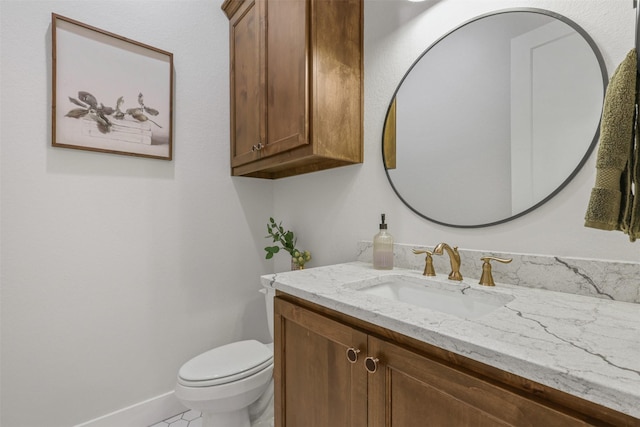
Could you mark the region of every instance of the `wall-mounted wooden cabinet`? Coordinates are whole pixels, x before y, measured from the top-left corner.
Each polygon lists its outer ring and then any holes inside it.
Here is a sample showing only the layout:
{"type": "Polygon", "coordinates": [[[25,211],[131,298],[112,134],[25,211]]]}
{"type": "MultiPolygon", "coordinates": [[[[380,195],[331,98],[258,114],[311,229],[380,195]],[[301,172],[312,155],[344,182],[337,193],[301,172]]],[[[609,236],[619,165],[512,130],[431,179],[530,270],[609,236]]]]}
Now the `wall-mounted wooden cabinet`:
{"type": "Polygon", "coordinates": [[[363,162],[363,0],[226,0],[221,7],[230,19],[230,72],[231,174],[273,179],[363,162]]]}
{"type": "Polygon", "coordinates": [[[275,300],[274,345],[275,367],[275,427],[325,427],[334,426],[357,427],[393,427],[454,426],[458,427],[501,426],[637,426],[637,420],[579,398],[414,340],[297,298],[282,294],[275,300]]]}

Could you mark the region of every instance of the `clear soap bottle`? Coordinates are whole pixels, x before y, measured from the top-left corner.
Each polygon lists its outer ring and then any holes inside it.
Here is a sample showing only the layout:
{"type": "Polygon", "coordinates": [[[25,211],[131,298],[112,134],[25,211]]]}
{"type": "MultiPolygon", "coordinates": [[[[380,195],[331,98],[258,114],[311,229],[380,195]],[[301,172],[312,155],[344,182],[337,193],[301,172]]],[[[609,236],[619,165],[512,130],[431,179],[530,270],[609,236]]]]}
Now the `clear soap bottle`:
{"type": "Polygon", "coordinates": [[[373,265],[374,269],[383,270],[389,270],[393,269],[393,237],[387,231],[387,225],[385,222],[385,214],[381,214],[380,231],[373,237],[373,265]]]}

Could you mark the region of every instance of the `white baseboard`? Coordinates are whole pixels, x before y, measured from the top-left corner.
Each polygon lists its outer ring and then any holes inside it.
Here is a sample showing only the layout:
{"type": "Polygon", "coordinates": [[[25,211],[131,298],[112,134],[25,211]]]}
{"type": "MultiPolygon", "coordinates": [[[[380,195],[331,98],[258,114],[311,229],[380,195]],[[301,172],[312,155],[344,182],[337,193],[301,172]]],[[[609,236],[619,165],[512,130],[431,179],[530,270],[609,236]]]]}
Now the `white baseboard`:
{"type": "Polygon", "coordinates": [[[94,419],[75,426],[73,427],[148,427],[158,422],[171,417],[187,410],[176,398],[173,391],[161,395],[147,400],[94,419]]]}

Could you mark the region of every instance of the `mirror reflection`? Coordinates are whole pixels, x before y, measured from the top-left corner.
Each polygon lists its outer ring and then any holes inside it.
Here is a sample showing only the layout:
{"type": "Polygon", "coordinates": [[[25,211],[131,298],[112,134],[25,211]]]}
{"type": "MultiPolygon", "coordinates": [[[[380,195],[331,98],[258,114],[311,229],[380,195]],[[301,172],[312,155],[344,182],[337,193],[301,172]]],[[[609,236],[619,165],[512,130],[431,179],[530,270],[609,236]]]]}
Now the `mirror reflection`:
{"type": "Polygon", "coordinates": [[[478,227],[496,224],[518,217],[541,205],[566,185],[584,163],[596,144],[607,76],[601,55],[588,35],[574,23],[556,14],[536,9],[502,11],[480,17],[452,31],[427,49],[410,68],[397,89],[388,111],[383,138],[383,155],[388,178],[399,197],[414,211],[425,218],[438,223],[458,227],[478,227]]]}

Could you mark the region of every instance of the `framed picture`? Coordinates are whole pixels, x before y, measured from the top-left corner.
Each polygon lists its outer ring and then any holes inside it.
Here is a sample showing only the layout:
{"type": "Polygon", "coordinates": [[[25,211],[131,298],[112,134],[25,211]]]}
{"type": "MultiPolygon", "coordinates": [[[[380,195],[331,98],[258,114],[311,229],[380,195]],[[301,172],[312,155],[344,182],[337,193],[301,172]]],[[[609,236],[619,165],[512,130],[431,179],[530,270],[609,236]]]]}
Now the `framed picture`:
{"type": "Polygon", "coordinates": [[[173,54],[81,23],[54,13],[52,17],[53,88],[52,95],[52,146],[171,160],[173,151],[173,54]]]}

